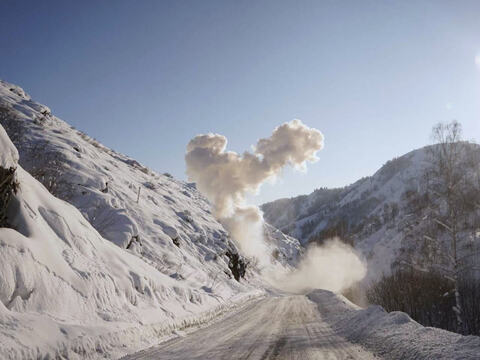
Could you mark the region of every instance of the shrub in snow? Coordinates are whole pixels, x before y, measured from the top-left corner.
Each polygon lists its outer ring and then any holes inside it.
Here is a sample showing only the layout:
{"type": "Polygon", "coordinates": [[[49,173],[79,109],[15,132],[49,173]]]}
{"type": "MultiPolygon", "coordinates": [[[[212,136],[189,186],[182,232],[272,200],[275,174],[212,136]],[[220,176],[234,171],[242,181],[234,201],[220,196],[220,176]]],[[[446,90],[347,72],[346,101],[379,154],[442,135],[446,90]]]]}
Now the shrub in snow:
{"type": "Polygon", "coordinates": [[[129,242],[126,247],[126,249],[130,249],[136,244],[142,246],[142,244],[138,235],[134,235],[136,236],[132,236],[131,240],[129,242]]]}
{"type": "Polygon", "coordinates": [[[149,181],[148,181],[144,183],[144,185],[147,189],[154,190],[156,189],[156,185],[153,183],[149,181]]]}
{"type": "Polygon", "coordinates": [[[7,214],[8,206],[12,197],[17,191],[18,187],[18,183],[15,178],[15,173],[16,169],[12,167],[6,168],[0,167],[0,227],[9,227],[8,222],[7,214]]]}
{"type": "MultiPolygon", "coordinates": [[[[388,276],[384,276],[367,290],[367,298],[370,303],[379,304],[389,312],[398,311],[406,312],[415,320],[423,325],[437,327],[451,331],[459,332],[456,316],[454,309],[455,305],[454,287],[452,281],[438,272],[427,272],[415,270],[411,268],[397,271],[388,276]]],[[[463,296],[461,306],[465,315],[462,333],[480,335],[480,312],[479,308],[480,290],[480,281],[476,277],[463,275],[459,285],[459,290],[463,296]]]]}
{"type": "Polygon", "coordinates": [[[15,176],[16,168],[19,156],[16,149],[8,137],[4,129],[0,125],[0,227],[4,227],[8,226],[7,215],[8,206],[12,197],[12,195],[16,193],[18,189],[18,183],[15,176]]]}
{"type": "Polygon", "coordinates": [[[21,98],[25,100],[30,100],[30,96],[20,87],[16,85],[8,83],[2,80],[0,80],[0,85],[1,85],[7,88],[7,89],[21,98]]]}
{"type": "Polygon", "coordinates": [[[246,269],[248,264],[246,260],[243,258],[237,253],[230,250],[227,250],[225,254],[229,259],[229,263],[228,265],[234,277],[237,281],[240,281],[240,279],[245,277],[246,269]]]}
{"type": "Polygon", "coordinates": [[[173,238],[172,241],[174,244],[175,245],[178,247],[180,247],[180,242],[178,236],[177,238],[173,238]]]}

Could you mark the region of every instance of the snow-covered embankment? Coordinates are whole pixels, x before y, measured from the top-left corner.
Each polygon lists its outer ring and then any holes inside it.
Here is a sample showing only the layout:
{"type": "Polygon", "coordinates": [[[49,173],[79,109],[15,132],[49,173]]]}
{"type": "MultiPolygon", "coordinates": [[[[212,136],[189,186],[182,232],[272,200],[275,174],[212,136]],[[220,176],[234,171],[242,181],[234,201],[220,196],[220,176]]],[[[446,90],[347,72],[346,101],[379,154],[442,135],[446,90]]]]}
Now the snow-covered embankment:
{"type": "Polygon", "coordinates": [[[312,301],[316,303],[323,320],[329,324],[336,333],[352,343],[357,343],[376,354],[392,360],[411,359],[451,360],[456,359],[478,359],[480,355],[480,337],[474,336],[464,336],[440,329],[422,326],[413,320],[406,314],[402,312],[394,312],[388,313],[381,307],[376,304],[365,309],[360,308],[350,302],[344,297],[325,290],[316,290],[306,296],[312,301]]]}

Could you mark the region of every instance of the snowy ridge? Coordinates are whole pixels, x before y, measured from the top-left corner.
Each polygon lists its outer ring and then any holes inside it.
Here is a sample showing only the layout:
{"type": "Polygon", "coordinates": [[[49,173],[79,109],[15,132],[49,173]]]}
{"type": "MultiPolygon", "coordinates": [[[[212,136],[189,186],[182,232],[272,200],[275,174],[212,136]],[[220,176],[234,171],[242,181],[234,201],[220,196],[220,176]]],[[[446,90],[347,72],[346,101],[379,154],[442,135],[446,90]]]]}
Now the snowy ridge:
{"type": "MultiPolygon", "coordinates": [[[[269,223],[286,233],[299,239],[304,245],[311,241],[320,242],[332,236],[339,236],[345,241],[355,246],[367,258],[369,269],[367,281],[372,279],[383,273],[389,273],[391,268],[409,256],[414,256],[420,243],[414,235],[415,229],[420,223],[421,216],[412,213],[412,200],[409,195],[422,192],[423,171],[427,165],[427,148],[422,148],[408,153],[385,164],[373,175],[359,180],[353,184],[343,188],[327,189],[317,189],[313,193],[289,199],[282,199],[262,205],[265,218],[269,223]]],[[[480,152],[478,145],[470,144],[476,151],[480,152]]]]}

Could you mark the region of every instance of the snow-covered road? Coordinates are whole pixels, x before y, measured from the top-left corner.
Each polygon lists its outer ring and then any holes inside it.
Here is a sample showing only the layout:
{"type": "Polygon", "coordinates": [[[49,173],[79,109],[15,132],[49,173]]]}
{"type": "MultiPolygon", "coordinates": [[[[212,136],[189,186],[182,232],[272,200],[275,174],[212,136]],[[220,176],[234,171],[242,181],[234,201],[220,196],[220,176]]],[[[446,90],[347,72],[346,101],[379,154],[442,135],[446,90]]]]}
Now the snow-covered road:
{"type": "Polygon", "coordinates": [[[335,334],[328,324],[324,322],[316,304],[311,301],[305,296],[292,296],[270,297],[250,304],[221,321],[193,333],[187,336],[174,338],[160,345],[129,356],[125,358],[129,360],[138,359],[168,359],[172,360],[185,359],[292,359],[375,359],[375,356],[358,345],[354,345],[343,338],[335,334]]]}

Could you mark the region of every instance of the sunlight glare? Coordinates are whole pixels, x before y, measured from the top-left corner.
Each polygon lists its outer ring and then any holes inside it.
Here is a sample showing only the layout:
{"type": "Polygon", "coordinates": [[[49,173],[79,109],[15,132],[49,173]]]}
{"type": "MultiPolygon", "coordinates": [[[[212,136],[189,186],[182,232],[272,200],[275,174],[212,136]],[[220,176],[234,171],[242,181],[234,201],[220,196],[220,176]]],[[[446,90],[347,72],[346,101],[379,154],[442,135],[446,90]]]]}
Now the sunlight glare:
{"type": "Polygon", "coordinates": [[[475,55],[475,63],[479,68],[480,66],[480,53],[477,53],[476,57],[475,55]]]}

